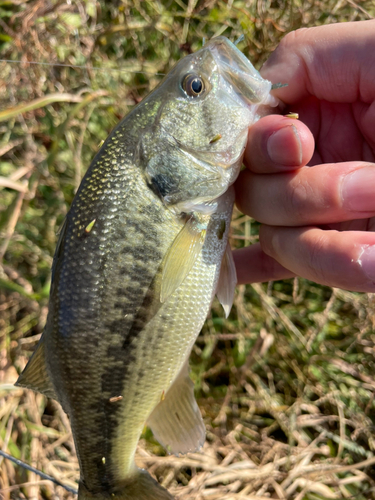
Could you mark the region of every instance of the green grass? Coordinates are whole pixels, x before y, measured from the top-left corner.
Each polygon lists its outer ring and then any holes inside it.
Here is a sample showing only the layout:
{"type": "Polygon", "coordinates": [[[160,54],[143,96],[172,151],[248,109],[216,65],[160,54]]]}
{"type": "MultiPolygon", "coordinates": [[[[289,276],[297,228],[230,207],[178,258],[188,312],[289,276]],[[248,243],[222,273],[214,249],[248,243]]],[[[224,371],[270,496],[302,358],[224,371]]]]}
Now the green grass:
{"type": "MultiPolygon", "coordinates": [[[[43,329],[46,318],[51,264],[58,230],[86,168],[113,126],[160,81],[176,60],[201,47],[203,40],[221,33],[234,40],[244,33],[245,39],[239,46],[258,68],[287,32],[302,27],[375,17],[373,0],[357,2],[347,1],[183,1],[47,2],[0,1],[0,58],[16,60],[23,63],[0,62],[0,288],[0,447],[72,486],[79,475],[67,418],[57,404],[31,392],[9,389],[30,356],[43,329]]],[[[375,399],[375,313],[373,296],[323,287],[302,279],[238,287],[234,307],[227,321],[216,303],[193,350],[191,362],[198,400],[208,428],[208,439],[202,453],[183,458],[167,457],[148,431],[141,442],[137,460],[152,471],[179,499],[271,498],[304,500],[345,499],[367,500],[375,497],[375,399]]],[[[4,498],[73,498],[67,492],[8,462],[0,460],[0,489],[4,498]]],[[[238,212],[234,214],[232,246],[242,246],[256,241],[258,225],[238,212]]]]}

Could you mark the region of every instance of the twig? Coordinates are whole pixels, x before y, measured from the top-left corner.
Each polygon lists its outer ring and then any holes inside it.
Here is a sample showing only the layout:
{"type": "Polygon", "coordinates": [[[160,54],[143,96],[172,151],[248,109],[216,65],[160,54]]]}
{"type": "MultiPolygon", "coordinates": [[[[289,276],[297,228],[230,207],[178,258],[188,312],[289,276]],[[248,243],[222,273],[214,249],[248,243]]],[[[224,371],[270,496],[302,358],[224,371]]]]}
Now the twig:
{"type": "Polygon", "coordinates": [[[3,242],[0,248],[0,262],[3,258],[15,229],[21,210],[24,197],[25,197],[26,191],[24,192],[20,191],[17,197],[16,203],[13,212],[10,217],[5,237],[3,242]]]}
{"type": "Polygon", "coordinates": [[[78,494],[78,491],[75,489],[62,483],[51,476],[48,475],[27,464],[20,460],[19,460],[12,456],[1,450],[0,451],[0,455],[16,464],[17,465],[22,467],[36,474],[37,474],[44,479],[51,481],[57,485],[62,487],[68,491],[69,492],[74,494],[78,494]]]}

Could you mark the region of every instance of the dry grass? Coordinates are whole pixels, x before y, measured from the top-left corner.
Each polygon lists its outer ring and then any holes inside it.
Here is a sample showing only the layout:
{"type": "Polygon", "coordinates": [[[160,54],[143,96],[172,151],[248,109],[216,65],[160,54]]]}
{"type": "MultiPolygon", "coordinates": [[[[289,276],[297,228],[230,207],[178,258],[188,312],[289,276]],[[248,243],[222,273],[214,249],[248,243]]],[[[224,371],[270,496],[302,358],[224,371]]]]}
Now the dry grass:
{"type": "MultiPolygon", "coordinates": [[[[222,33],[233,39],[246,35],[240,46],[258,68],[288,31],[306,26],[375,17],[374,1],[331,0],[313,1],[177,1],[126,0],[113,2],[16,0],[0,2],[0,57],[23,63],[0,62],[0,260],[0,448],[75,488],[79,471],[68,421],[58,404],[32,392],[13,389],[12,385],[36,346],[46,319],[51,264],[57,231],[89,162],[115,123],[160,80],[158,73],[166,73],[176,59],[200,47],[202,39],[222,33]]],[[[207,441],[202,452],[182,457],[167,456],[146,429],[137,454],[137,462],[151,471],[179,499],[281,499],[286,500],[375,499],[374,401],[375,387],[375,313],[373,297],[319,286],[301,279],[290,281],[239,287],[232,313],[227,321],[216,304],[194,348],[191,361],[198,399],[207,427],[207,441]]],[[[73,495],[0,457],[0,497],[6,499],[71,499],[73,495]]],[[[257,223],[236,212],[233,224],[232,245],[242,246],[257,240],[257,223]]]]}

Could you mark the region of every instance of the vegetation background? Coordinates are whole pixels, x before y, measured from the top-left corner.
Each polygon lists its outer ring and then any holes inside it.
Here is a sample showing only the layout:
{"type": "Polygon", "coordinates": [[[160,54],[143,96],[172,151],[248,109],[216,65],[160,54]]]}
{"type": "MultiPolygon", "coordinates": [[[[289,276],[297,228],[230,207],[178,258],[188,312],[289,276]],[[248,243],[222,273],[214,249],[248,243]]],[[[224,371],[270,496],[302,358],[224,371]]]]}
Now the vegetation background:
{"type": "MultiPolygon", "coordinates": [[[[30,391],[14,389],[12,385],[36,346],[46,320],[51,264],[58,230],[85,171],[100,145],[117,122],[156,85],[178,59],[202,46],[202,39],[222,34],[233,40],[245,35],[239,47],[259,68],[287,32],[301,27],[374,18],[374,0],[226,0],[122,0],[108,1],[82,0],[0,0],[0,365],[0,448],[75,488],[79,473],[68,421],[58,404],[30,391]]],[[[237,289],[234,307],[228,321],[216,303],[194,348],[191,361],[197,396],[207,427],[207,441],[202,452],[182,457],[168,457],[146,429],[137,454],[138,464],[147,468],[180,500],[249,499],[317,500],[330,499],[375,499],[375,313],[373,296],[323,287],[299,278],[280,282],[242,286],[237,289]]],[[[0,497],[4,499],[73,499],[73,494],[0,457],[0,497]]],[[[233,222],[231,245],[241,247],[257,240],[257,223],[236,211],[233,222]]]]}

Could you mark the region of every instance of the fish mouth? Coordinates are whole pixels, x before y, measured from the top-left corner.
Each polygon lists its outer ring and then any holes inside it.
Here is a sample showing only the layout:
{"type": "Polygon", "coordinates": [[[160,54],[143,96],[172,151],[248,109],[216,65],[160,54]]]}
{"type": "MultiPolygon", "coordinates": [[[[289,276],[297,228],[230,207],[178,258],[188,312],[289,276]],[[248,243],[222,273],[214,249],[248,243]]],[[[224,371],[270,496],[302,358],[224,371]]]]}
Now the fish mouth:
{"type": "Polygon", "coordinates": [[[278,106],[278,100],[270,94],[272,87],[272,83],[262,78],[258,71],[254,67],[244,54],[240,52],[234,44],[224,37],[218,37],[212,39],[206,46],[210,51],[216,63],[221,75],[225,81],[227,88],[231,94],[235,93],[237,98],[247,105],[259,105],[278,106]]]}

